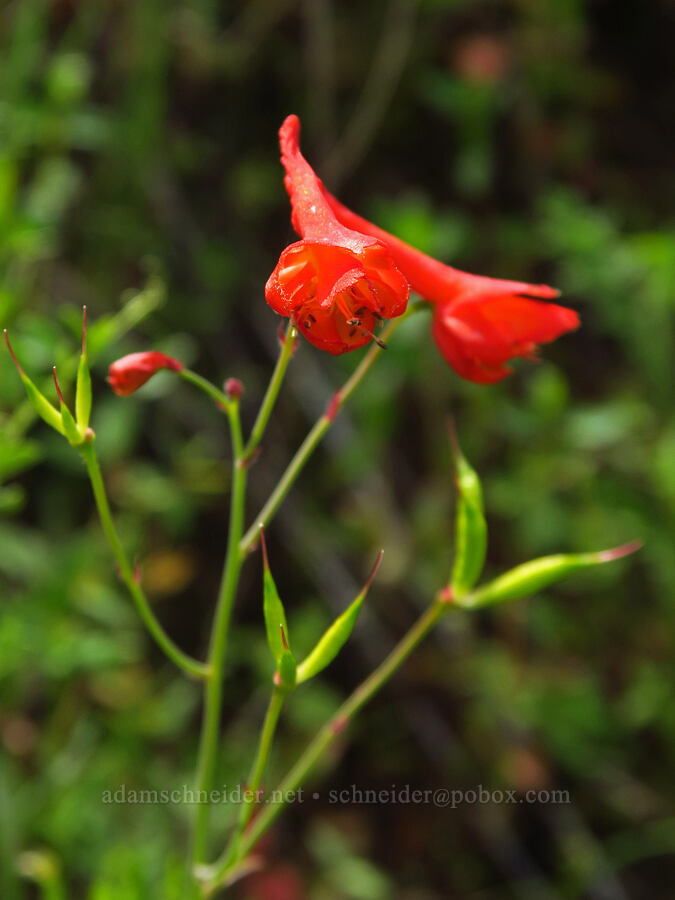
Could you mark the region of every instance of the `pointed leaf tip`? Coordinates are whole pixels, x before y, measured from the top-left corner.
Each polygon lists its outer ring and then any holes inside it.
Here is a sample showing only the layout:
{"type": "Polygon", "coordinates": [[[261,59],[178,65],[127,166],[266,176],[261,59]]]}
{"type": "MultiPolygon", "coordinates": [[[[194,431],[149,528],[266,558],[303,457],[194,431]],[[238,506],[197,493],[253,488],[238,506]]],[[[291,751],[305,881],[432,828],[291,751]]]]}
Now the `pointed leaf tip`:
{"type": "Polygon", "coordinates": [[[87,318],[87,306],[83,304],[82,329],[82,344],[81,351],[83,356],[86,356],[86,340],[87,318]]]}
{"type": "Polygon", "coordinates": [[[15,354],[11,345],[9,337],[7,328],[4,328],[3,331],[6,344],[12,359],[17,369],[22,376],[25,374],[15,354]]]}
{"type": "Polygon", "coordinates": [[[644,543],[640,538],[622,545],[614,548],[599,552],[597,556],[599,562],[609,562],[631,554],[642,548],[644,543]]]}
{"type": "Polygon", "coordinates": [[[269,561],[267,548],[265,535],[263,523],[259,523],[259,527],[261,546],[263,557],[263,563],[265,571],[269,571],[269,561]]]}
{"type": "Polygon", "coordinates": [[[58,398],[61,405],[65,405],[65,403],[58,380],[56,370],[56,366],[53,366],[52,370],[53,372],[53,378],[58,398]]]}
{"type": "Polygon", "coordinates": [[[381,549],[378,554],[377,558],[372,568],[370,573],[367,578],[362,590],[361,593],[365,595],[368,591],[378,571],[385,551],[381,549]]]}

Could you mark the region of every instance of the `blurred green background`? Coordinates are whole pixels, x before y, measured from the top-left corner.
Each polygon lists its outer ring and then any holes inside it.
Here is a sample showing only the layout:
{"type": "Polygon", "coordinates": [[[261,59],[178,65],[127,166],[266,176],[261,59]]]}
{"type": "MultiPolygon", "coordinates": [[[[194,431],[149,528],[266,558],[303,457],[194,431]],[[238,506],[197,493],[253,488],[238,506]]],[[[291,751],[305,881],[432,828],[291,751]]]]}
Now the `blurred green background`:
{"type": "MultiPolygon", "coordinates": [[[[675,289],[675,8],[670,0],[372,0],[257,0],[231,4],[205,0],[5,0],[0,6],[0,315],[28,372],[47,385],[52,363],[71,385],[82,303],[89,306],[99,452],[126,546],[142,560],[145,584],[163,623],[187,651],[203,654],[224,547],[229,448],[224,424],[207,402],[163,375],[126,401],[111,395],[104,382],[107,363],[126,352],[156,347],[215,379],[235,374],[245,381],[244,418],[250,424],[273,362],[278,321],[264,301],[263,284],[292,233],[276,143],[276,128],[291,110],[302,116],[304,150],[331,189],[360,212],[452,265],[482,274],[555,283],[582,316],[583,329],[545,349],[541,366],[522,364],[508,381],[490,389],[462,382],[447,368],[431,341],[425,315],[410,320],[347,408],[268,532],[271,558],[297,645],[308,648],[330,618],[351,600],[381,545],[386,559],[351,643],[318,684],[301,689],[288,703],[268,782],[272,785],[310,735],[404,631],[445,577],[451,556],[452,476],[443,423],[453,413],[465,451],[483,477],[490,530],[489,572],[550,551],[602,549],[639,536],[646,544],[640,554],[503,609],[449,618],[355,725],[317,787],[321,797],[290,809],[265,844],[270,868],[236,888],[245,900],[322,900],[667,897],[675,880],[673,626],[675,619],[675,418],[672,409],[675,289]],[[356,788],[568,789],[570,804],[331,805],[327,791],[356,788]]],[[[148,640],[114,571],[77,454],[32,416],[7,353],[0,360],[0,898],[177,899],[189,807],[102,803],[102,791],[190,786],[199,724],[199,690],[176,674],[148,640]]],[[[253,555],[245,567],[233,641],[218,782],[232,787],[245,778],[271,675],[262,629],[259,559],[253,555]]],[[[333,359],[303,343],[296,356],[252,478],[249,516],[253,516],[302,437],[360,354],[333,359]]],[[[214,831],[224,834],[234,810],[217,807],[214,831]]]]}

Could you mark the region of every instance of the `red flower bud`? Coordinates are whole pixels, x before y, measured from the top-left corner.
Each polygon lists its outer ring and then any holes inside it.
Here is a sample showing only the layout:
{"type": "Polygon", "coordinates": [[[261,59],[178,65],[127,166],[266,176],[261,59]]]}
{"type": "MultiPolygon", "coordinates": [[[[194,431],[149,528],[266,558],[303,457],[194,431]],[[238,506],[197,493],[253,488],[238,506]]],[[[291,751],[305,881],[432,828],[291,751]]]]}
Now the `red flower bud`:
{"type": "Polygon", "coordinates": [[[233,377],[227,379],[224,386],[225,388],[225,392],[230,399],[240,399],[244,392],[244,387],[242,382],[238,379],[233,377]]]}
{"type": "Polygon", "coordinates": [[[112,389],[120,396],[126,396],[134,392],[149,380],[159,369],[168,369],[175,372],[180,372],[184,366],[177,360],[167,355],[157,351],[147,351],[127,355],[112,363],[109,368],[108,381],[112,389]]]}

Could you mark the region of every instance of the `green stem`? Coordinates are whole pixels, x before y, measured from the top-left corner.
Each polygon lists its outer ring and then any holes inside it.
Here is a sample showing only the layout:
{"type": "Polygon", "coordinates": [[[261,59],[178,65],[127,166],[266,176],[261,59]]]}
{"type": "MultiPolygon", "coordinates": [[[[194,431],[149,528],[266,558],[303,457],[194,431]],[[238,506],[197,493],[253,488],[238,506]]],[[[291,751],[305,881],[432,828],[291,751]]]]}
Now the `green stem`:
{"type": "Polygon", "coordinates": [[[262,730],[260,734],[257,753],[247,782],[245,799],[241,807],[236,827],[229,845],[224,854],[227,865],[236,858],[240,841],[244,831],[249,822],[257,801],[257,795],[267,763],[278,721],[287,692],[275,686],[270,699],[262,730]]]}
{"type": "Polygon", "coordinates": [[[210,672],[209,666],[194,659],[180,650],[165,632],[155,616],[140,585],[136,579],[131,565],[126,555],[113,520],[100,468],[92,440],[84,443],[78,448],[87,468],[103,530],[117,562],[120,574],[128,589],[144,623],[156,642],[170,659],[179,667],[191,676],[208,679],[210,672]]]}
{"type": "Polygon", "coordinates": [[[200,375],[188,369],[182,369],[178,374],[186,381],[200,389],[206,394],[227,412],[232,405],[232,400],[224,393],[217,388],[209,381],[200,375]]]}
{"type": "MultiPolygon", "coordinates": [[[[197,791],[209,793],[213,780],[221,714],[223,681],[226,649],[233,604],[235,599],[243,556],[239,550],[239,543],[243,529],[246,483],[246,467],[243,463],[243,441],[238,402],[229,402],[226,409],[230,422],[232,449],[232,484],[229,529],[226,556],[209,647],[209,665],[212,675],[207,683],[201,735],[197,776],[197,791]]],[[[193,865],[203,861],[206,851],[208,822],[210,807],[208,803],[199,803],[197,807],[191,859],[193,865]]]]}
{"type": "MultiPolygon", "coordinates": [[[[342,405],[346,402],[382,352],[383,348],[373,343],[352,374],[333,397],[325,413],[317,420],[290,462],[272,493],[254,521],[245,534],[240,543],[240,550],[243,554],[250,550],[258,540],[260,525],[265,526],[273,517],[316,448],[330,427],[342,405]]],[[[410,304],[406,313],[398,318],[391,321],[380,337],[384,341],[388,340],[402,322],[419,307],[414,304],[410,304]]]]}
{"type": "Polygon", "coordinates": [[[244,452],[244,459],[249,460],[262,439],[281,387],[289,363],[292,357],[297,339],[297,329],[290,322],[284,336],[277,362],[269,383],[244,452]]]}
{"type": "Polygon", "coordinates": [[[354,691],[308,745],[271,797],[270,801],[243,837],[233,858],[226,853],[208,871],[209,880],[204,889],[211,894],[234,868],[241,863],[271,826],[300,787],[331,744],[349,722],[386,683],[450,607],[442,597],[438,597],[435,601],[422,615],[384,660],[354,691]]]}

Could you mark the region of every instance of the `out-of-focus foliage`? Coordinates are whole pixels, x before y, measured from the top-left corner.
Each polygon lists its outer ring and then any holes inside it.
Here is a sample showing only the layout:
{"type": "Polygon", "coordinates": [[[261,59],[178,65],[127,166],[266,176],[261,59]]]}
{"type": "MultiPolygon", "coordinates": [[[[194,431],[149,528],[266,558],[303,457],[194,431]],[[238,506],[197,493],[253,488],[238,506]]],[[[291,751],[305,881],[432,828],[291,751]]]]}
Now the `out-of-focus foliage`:
{"type": "MultiPolygon", "coordinates": [[[[111,358],[150,346],[170,353],[217,380],[235,374],[245,382],[244,413],[249,424],[271,368],[277,323],[263,299],[263,284],[291,233],[276,144],[276,128],[290,110],[302,116],[306,151],[328,184],[352,206],[427,251],[472,272],[555,283],[582,315],[583,327],[494,389],[460,383],[433,348],[424,316],[409,321],[351,403],[269,530],[298,658],[355,595],[376,549],[386,547],[384,566],[349,645],[329,671],[291,696],[281,730],[286,745],[273,755],[270,786],[339,700],[376,663],[446,576],[451,559],[452,469],[443,422],[452,411],[466,454],[482,477],[490,536],[488,575],[537,554],[604,548],[641,536],[643,553],[571,581],[527,602],[449,620],[353,729],[354,742],[305,803],[292,808],[266,845],[272,868],[244,882],[238,895],[253,898],[662,897],[674,880],[675,820],[670,802],[674,759],[675,419],[672,409],[675,293],[675,68],[673,3],[551,0],[379,0],[371,3],[283,0],[220,4],[207,0],[10,0],[0,8],[0,314],[26,370],[47,390],[52,363],[72,398],[81,304],[88,304],[95,400],[92,420],[125,543],[143,562],[144,582],[162,620],[187,651],[203,653],[224,544],[228,449],[224,424],[206,402],[162,375],[126,401],[110,395],[102,379],[111,358]],[[389,789],[393,784],[412,788],[565,789],[571,804],[371,805],[331,803],[330,788],[389,789]]],[[[103,802],[104,791],[190,788],[199,718],[199,695],[151,647],[112,568],[78,456],[33,417],[7,354],[0,355],[0,897],[29,898],[34,881],[46,898],[179,898],[188,804],[103,802]]],[[[218,758],[221,783],[243,780],[266,701],[269,667],[261,611],[259,562],[252,557],[245,570],[230,661],[227,717],[231,733],[218,758]]],[[[254,472],[250,516],[356,356],[330,359],[301,346],[254,472]]],[[[214,817],[223,830],[236,811],[224,803],[214,817]]]]}

